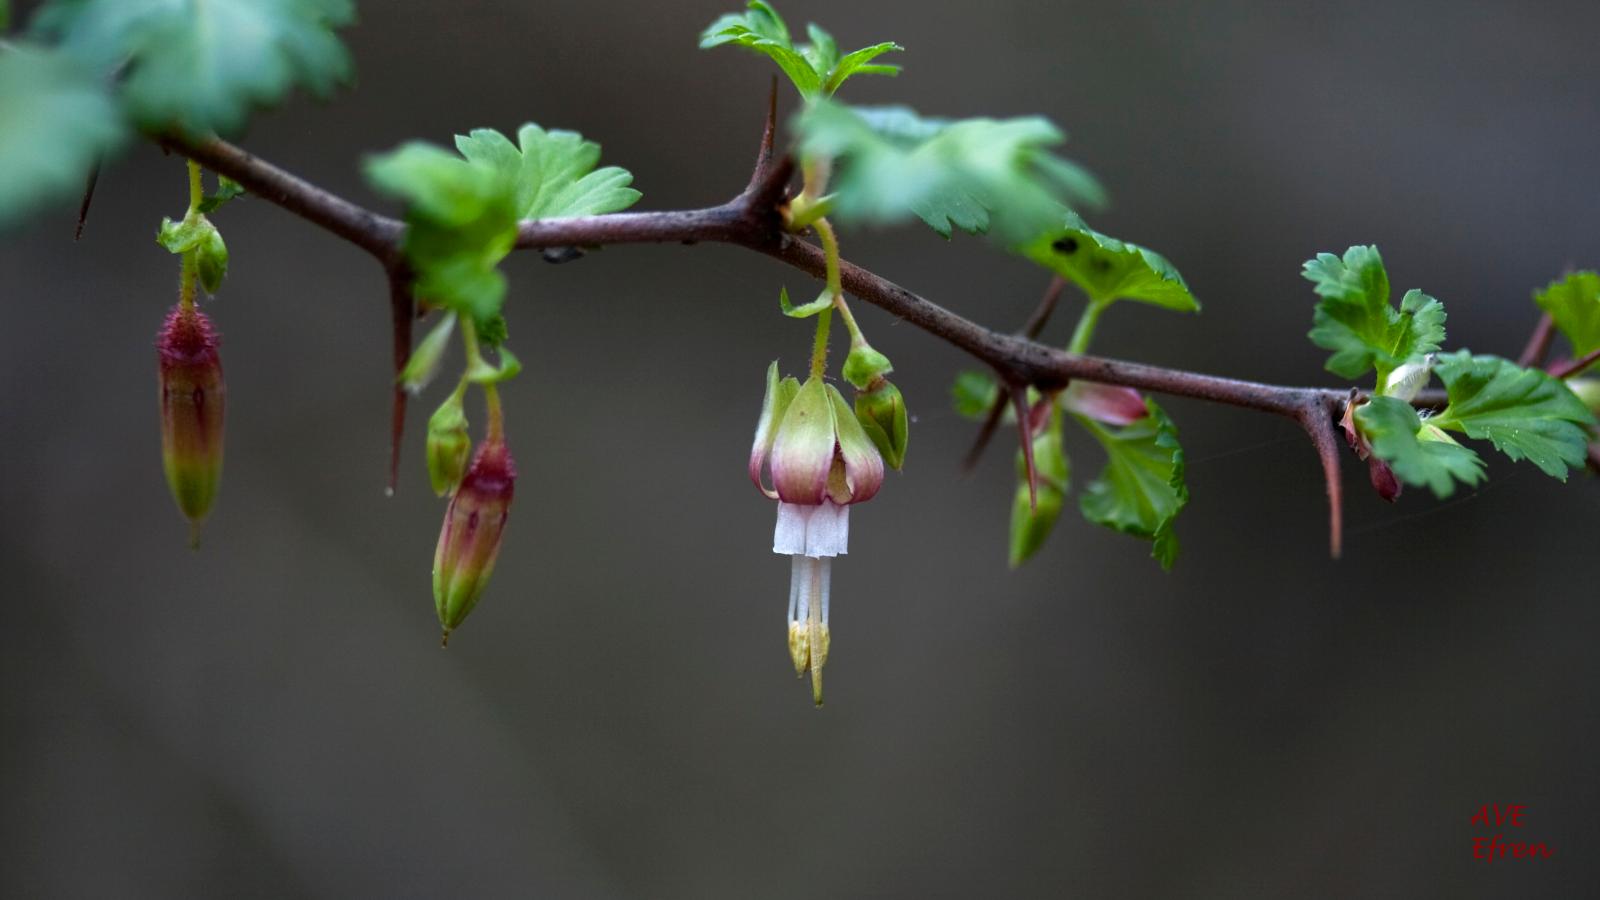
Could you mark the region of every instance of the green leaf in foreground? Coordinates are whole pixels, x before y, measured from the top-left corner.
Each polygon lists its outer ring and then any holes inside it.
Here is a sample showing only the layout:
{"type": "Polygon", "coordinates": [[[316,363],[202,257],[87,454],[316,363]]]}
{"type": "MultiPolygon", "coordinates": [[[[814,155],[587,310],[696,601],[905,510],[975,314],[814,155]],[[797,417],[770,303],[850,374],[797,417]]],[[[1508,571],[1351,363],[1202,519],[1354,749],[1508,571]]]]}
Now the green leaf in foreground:
{"type": "Polygon", "coordinates": [[[1495,356],[1474,356],[1464,350],[1438,359],[1435,370],[1447,389],[1449,406],[1429,421],[1438,428],[1461,431],[1473,438],[1486,439],[1514,461],[1526,458],[1550,476],[1565,480],[1568,468],[1583,466],[1590,429],[1596,424],[1593,414],[1562,382],[1536,369],[1525,369],[1495,356]]]}
{"type": "Polygon", "coordinates": [[[1410,403],[1393,397],[1376,396],[1357,408],[1354,416],[1360,430],[1370,442],[1372,453],[1389,464],[1394,474],[1407,484],[1428,487],[1441,500],[1453,494],[1457,481],[1474,486],[1485,478],[1484,463],[1474,451],[1459,444],[1434,426],[1424,424],[1410,403]]]}
{"type": "Polygon", "coordinates": [[[21,46],[0,52],[0,226],[19,219],[41,203],[82,192],[88,174],[98,160],[115,148],[126,134],[120,112],[100,80],[83,66],[55,51],[21,46]]]}
{"type": "Polygon", "coordinates": [[[876,58],[886,53],[905,49],[894,42],[881,42],[841,56],[836,42],[830,34],[814,24],[807,27],[810,44],[795,45],[786,24],[775,8],[762,0],[751,0],[745,13],[724,15],[711,24],[701,35],[700,48],[705,49],[726,45],[741,46],[766,55],[783,70],[804,98],[829,97],[849,78],[858,74],[897,75],[900,66],[875,63],[876,58]]]}
{"type": "Polygon", "coordinates": [[[1308,336],[1315,345],[1334,352],[1325,365],[1328,370],[1347,378],[1358,378],[1370,369],[1377,369],[1377,381],[1381,386],[1391,371],[1417,355],[1437,351],[1444,338],[1445,310],[1439,301],[1415,289],[1407,291],[1398,310],[1391,306],[1389,280],[1376,246],[1351,246],[1342,258],[1326,252],[1304,263],[1303,276],[1314,284],[1314,291],[1322,298],[1314,311],[1314,327],[1308,336]]]}
{"type": "Polygon", "coordinates": [[[174,125],[194,134],[233,131],[241,127],[253,107],[275,103],[297,85],[323,96],[351,76],[350,57],[333,30],[354,20],[354,9],[349,0],[207,0],[203,3],[178,0],[56,0],[42,8],[34,20],[35,33],[57,41],[63,49],[105,73],[124,67],[120,90],[128,111],[140,125],[157,129],[174,125]]]}
{"type": "Polygon", "coordinates": [[[1535,302],[1551,316],[1554,323],[1571,344],[1574,357],[1579,357],[1600,346],[1600,274],[1590,271],[1579,271],[1549,285],[1534,295],[1535,302]]]}
{"type": "Polygon", "coordinates": [[[1200,306],[1176,268],[1165,258],[1154,251],[1110,237],[1092,229],[1076,213],[1067,212],[1063,226],[1044,232],[1019,248],[1023,255],[1075,283],[1090,297],[1105,301],[1129,299],[1183,312],[1197,312],[1200,306]]]}
{"type": "Polygon", "coordinates": [[[516,235],[515,194],[510,179],[492,165],[469,161],[439,147],[415,142],[366,162],[366,175],[377,189],[406,202],[408,226],[404,250],[416,275],[415,290],[418,297],[434,305],[453,310],[483,322],[500,313],[507,285],[497,266],[514,244],[516,235]]]}
{"type": "Polygon", "coordinates": [[[1148,417],[1121,429],[1112,429],[1086,418],[1078,418],[1109,454],[1108,465],[1099,478],[1088,485],[1080,499],[1081,511],[1088,520],[1118,531],[1152,541],[1152,555],[1166,570],[1171,568],[1179,547],[1173,528],[1175,518],[1188,502],[1183,451],[1178,441],[1176,425],[1155,402],[1147,399],[1148,417]]]}
{"type": "Polygon", "coordinates": [[[1044,118],[929,120],[904,107],[854,108],[831,102],[817,102],[798,118],[802,154],[835,160],[835,208],[838,219],[890,225],[916,216],[946,238],[956,229],[975,234],[989,233],[1006,246],[1013,246],[1060,225],[1069,205],[1102,206],[1105,194],[1088,172],[1048,151],[1065,140],[1063,133],[1044,118]]]}
{"type": "Polygon", "coordinates": [[[506,283],[497,266],[514,245],[519,220],[600,214],[626,208],[641,196],[629,186],[633,176],[617,166],[595,169],[601,148],[570,131],[547,131],[529,123],[518,130],[519,146],[494,129],[479,129],[456,139],[459,154],[417,141],[366,162],[367,178],[381,191],[406,201],[407,213],[406,254],[417,276],[416,293],[427,302],[468,314],[488,336],[503,305],[506,283]]]}

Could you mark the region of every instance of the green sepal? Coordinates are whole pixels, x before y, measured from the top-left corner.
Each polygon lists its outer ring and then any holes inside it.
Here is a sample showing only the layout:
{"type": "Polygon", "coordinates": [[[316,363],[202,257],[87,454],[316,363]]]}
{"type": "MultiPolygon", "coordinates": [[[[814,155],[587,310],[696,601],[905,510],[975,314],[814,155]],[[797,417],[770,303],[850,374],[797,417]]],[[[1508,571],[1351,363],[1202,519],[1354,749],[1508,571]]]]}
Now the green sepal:
{"type": "Polygon", "coordinates": [[[1353,416],[1358,428],[1370,444],[1372,454],[1385,461],[1400,480],[1411,485],[1428,487],[1440,500],[1453,495],[1457,481],[1473,486],[1485,478],[1483,461],[1474,451],[1455,442],[1436,427],[1426,426],[1410,403],[1395,398],[1378,396],[1357,407],[1353,416]]]}
{"type": "Polygon", "coordinates": [[[842,368],[843,378],[859,390],[866,390],[877,379],[894,371],[891,362],[885,355],[868,345],[863,344],[852,347],[842,368]]]}
{"type": "Polygon", "coordinates": [[[446,496],[458,486],[466,470],[470,458],[471,442],[461,391],[455,391],[429,417],[426,450],[426,461],[431,487],[437,496],[446,496]]]}
{"type": "Polygon", "coordinates": [[[1146,303],[1181,312],[1199,312],[1200,305],[1176,268],[1163,256],[1147,248],[1116,239],[1092,229],[1076,213],[1068,212],[1062,227],[1047,231],[1019,247],[1021,254],[1076,284],[1090,297],[1102,301],[1125,299],[1146,303]]]}
{"type": "Polygon", "coordinates": [[[856,394],[854,405],[855,416],[868,436],[877,447],[885,462],[893,469],[900,470],[903,466],[908,440],[908,414],[901,392],[893,383],[885,381],[876,390],[856,394]]]}
{"type": "Polygon", "coordinates": [[[1018,568],[1042,547],[1059,518],[1069,486],[1070,464],[1063,450],[1059,429],[1051,429],[1033,438],[1033,451],[1038,478],[1036,495],[1030,495],[1024,455],[1018,450],[1017,459],[1019,483],[1014,494],[1009,533],[1008,560],[1010,567],[1018,568]]]}
{"type": "Polygon", "coordinates": [[[821,294],[812,302],[797,307],[792,305],[785,287],[780,290],[780,308],[786,316],[797,318],[807,318],[818,314],[832,306],[832,294],[825,288],[821,294]]]}
{"type": "Polygon", "coordinates": [[[480,358],[470,366],[464,377],[470,382],[483,385],[500,383],[515,377],[522,369],[520,361],[503,345],[496,349],[500,364],[494,365],[480,358]]]}
{"type": "Polygon", "coordinates": [[[1102,445],[1110,458],[1099,479],[1089,484],[1080,498],[1081,512],[1090,521],[1152,542],[1152,557],[1169,571],[1177,555],[1178,543],[1173,530],[1174,520],[1188,502],[1184,452],[1178,441],[1176,426],[1155,401],[1146,399],[1149,416],[1121,429],[1113,429],[1079,416],[1079,420],[1102,445]]]}
{"type": "Polygon", "coordinates": [[[192,214],[179,221],[164,217],[158,233],[157,242],[174,254],[181,254],[196,249],[209,240],[210,236],[216,232],[216,228],[204,215],[192,214]]]}
{"type": "Polygon", "coordinates": [[[415,394],[423,390],[436,375],[457,321],[456,313],[446,312],[423,339],[415,347],[396,381],[408,391],[415,394]]]}

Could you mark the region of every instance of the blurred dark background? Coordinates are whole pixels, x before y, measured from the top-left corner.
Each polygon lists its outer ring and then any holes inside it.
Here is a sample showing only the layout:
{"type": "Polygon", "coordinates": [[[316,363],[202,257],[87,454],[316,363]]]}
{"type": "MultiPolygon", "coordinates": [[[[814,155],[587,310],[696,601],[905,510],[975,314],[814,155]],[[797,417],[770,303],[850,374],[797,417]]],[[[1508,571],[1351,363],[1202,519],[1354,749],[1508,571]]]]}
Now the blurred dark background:
{"type": "MultiPolygon", "coordinates": [[[[1142,544],[1067,516],[1034,564],[1008,572],[1009,448],[964,479],[956,466],[973,430],[946,401],[961,354],[858,304],[916,414],[907,470],[855,514],[852,553],[836,565],[828,707],[814,711],[783,650],[787,561],[768,552],[773,511],[742,472],[769,359],[802,366],[810,330],[777,314],[778,286],[805,293],[807,277],[730,247],[617,247],[558,268],[525,253],[509,262],[511,343],[528,368],[507,393],[519,495],[494,585],[447,652],[439,651],[428,576],[441,513],[422,472],[422,424],[438,387],[412,413],[400,494],[384,499],[389,338],[382,274],[360,253],[257,198],[218,213],[234,268],[211,312],[224,333],[230,409],[225,487],[196,554],[160,477],[152,338],[176,291],[176,262],[152,241],[159,219],[184,207],[182,164],[142,144],[105,170],[83,242],[71,242],[73,200],[0,243],[6,317],[0,335],[0,572],[4,573],[0,894],[10,897],[1579,897],[1600,893],[1595,556],[1600,486],[1584,475],[1565,486],[1497,457],[1487,486],[1442,505],[1420,490],[1387,507],[1349,462],[1347,559],[1327,559],[1323,489],[1312,451],[1290,422],[1179,400],[1164,401],[1182,427],[1193,488],[1176,569],[1163,575],[1142,544]],[[1527,826],[1501,834],[1554,847],[1551,860],[1473,860],[1471,815],[1483,803],[1527,804],[1527,826]]],[[[932,115],[1045,113],[1073,133],[1068,152],[1103,177],[1115,204],[1096,224],[1169,255],[1206,305],[1198,319],[1126,304],[1107,317],[1095,349],[1111,355],[1287,383],[1334,383],[1305,337],[1313,298],[1298,265],[1316,251],[1379,243],[1398,291],[1418,285],[1449,304],[1451,346],[1516,355],[1537,317],[1528,295],[1568,267],[1600,265],[1600,62],[1596,3],[992,3],[960,8],[908,2],[784,5],[793,25],[820,21],[848,48],[891,37],[907,46],[901,78],[853,81],[848,100],[909,103],[932,115]]],[[[361,158],[406,140],[531,121],[583,131],[636,175],[645,210],[717,203],[744,184],[772,66],[738,51],[698,52],[697,31],[735,3],[405,2],[367,2],[349,37],[359,81],[328,106],[301,99],[256,120],[244,145],[352,199],[388,208],[359,178],[361,158]]],[[[910,229],[844,235],[846,256],[981,322],[1015,328],[1045,286],[1044,274],[979,242],[910,229]]],[[[1097,450],[1073,444],[1078,487],[1100,468],[1097,450]]],[[[1075,305],[1047,336],[1064,343],[1075,305]]]]}

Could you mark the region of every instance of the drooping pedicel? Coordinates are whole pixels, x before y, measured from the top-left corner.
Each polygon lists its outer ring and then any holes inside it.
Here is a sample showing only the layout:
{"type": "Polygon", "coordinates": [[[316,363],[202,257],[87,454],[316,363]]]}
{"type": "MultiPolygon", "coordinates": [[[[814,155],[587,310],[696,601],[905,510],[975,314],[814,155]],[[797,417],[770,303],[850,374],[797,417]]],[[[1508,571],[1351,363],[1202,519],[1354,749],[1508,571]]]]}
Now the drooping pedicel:
{"type": "Polygon", "coordinates": [[[166,479],[178,508],[191,524],[191,543],[198,543],[199,529],[213,505],[219,486],[223,460],[225,397],[226,391],[218,349],[220,341],[208,317],[192,306],[177,305],[168,315],[158,338],[159,394],[163,462],[166,479]]]}

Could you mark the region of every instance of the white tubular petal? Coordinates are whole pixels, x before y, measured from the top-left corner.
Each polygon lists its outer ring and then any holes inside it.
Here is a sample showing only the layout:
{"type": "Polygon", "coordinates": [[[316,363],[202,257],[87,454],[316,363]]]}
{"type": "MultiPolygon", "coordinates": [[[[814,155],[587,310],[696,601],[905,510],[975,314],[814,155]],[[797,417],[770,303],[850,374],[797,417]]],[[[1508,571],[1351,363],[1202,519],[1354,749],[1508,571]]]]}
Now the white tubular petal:
{"type": "Polygon", "coordinates": [[[829,608],[831,573],[831,559],[824,558],[819,561],[821,569],[821,595],[820,599],[821,609],[821,620],[824,626],[829,623],[829,608]]]}
{"type": "Polygon", "coordinates": [[[814,557],[830,557],[847,553],[849,505],[841,506],[826,500],[821,506],[816,507],[809,520],[805,537],[805,554],[814,557]]]}
{"type": "Polygon", "coordinates": [[[791,582],[788,605],[788,622],[793,623],[800,621],[796,618],[798,597],[803,585],[803,571],[801,561],[805,558],[801,556],[793,556],[791,568],[791,582]]]}
{"type": "Polygon", "coordinates": [[[796,607],[791,620],[802,624],[807,621],[813,600],[812,596],[812,583],[814,579],[814,570],[818,560],[803,556],[794,556],[794,562],[796,607]]]}
{"type": "Polygon", "coordinates": [[[773,543],[773,553],[787,555],[806,555],[808,523],[816,507],[785,503],[779,501],[773,543]]]}

